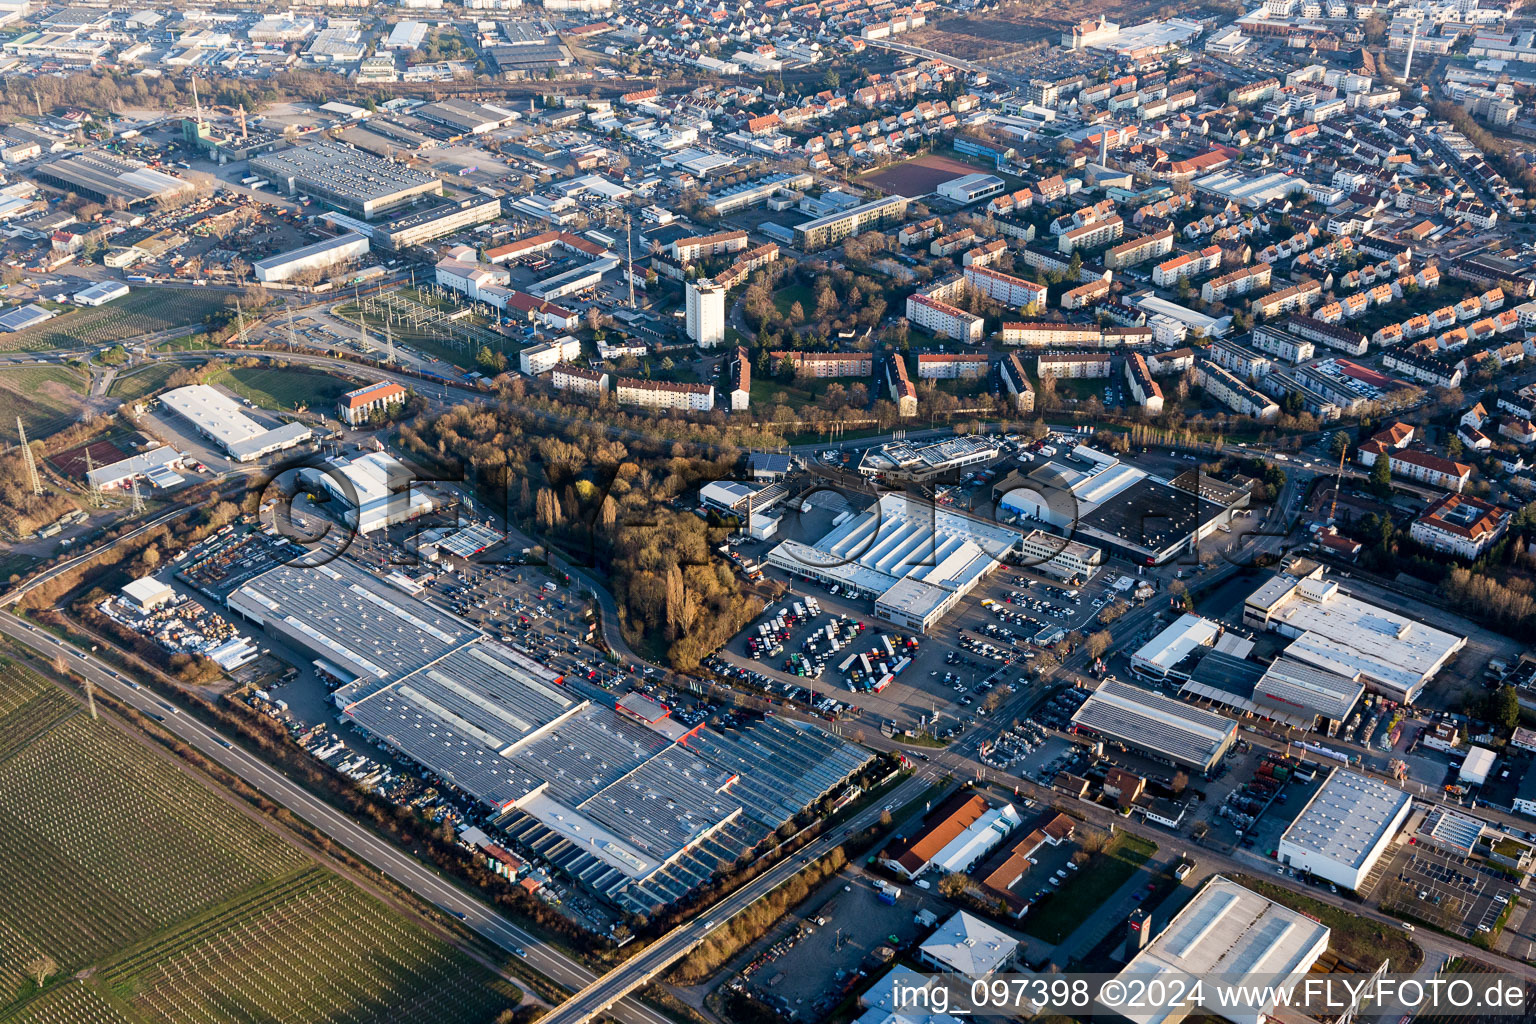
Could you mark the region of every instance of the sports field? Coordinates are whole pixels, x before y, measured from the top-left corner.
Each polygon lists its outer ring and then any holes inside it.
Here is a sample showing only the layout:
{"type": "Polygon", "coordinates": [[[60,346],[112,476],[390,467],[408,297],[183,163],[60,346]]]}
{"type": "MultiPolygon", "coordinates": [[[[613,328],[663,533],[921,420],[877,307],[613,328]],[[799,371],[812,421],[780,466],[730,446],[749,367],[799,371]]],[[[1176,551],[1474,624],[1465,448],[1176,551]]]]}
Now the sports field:
{"type": "Polygon", "coordinates": [[[518,1001],[515,988],[326,868],[106,721],[94,723],[73,696],[14,662],[0,658],[0,1024],[70,1021],[85,1024],[253,1024],[271,1022],[486,1024],[518,1001]],[[41,992],[30,972],[41,957],[53,964],[41,992]]]}
{"type": "Polygon", "coordinates": [[[99,307],[69,310],[44,323],[18,332],[0,334],[0,351],[36,351],[54,349],[85,349],[118,342],[131,343],[151,334],[182,326],[200,326],[206,316],[224,308],[230,299],[225,293],[211,289],[173,288],[135,288],[128,296],[99,307]]]}
{"type": "Polygon", "coordinates": [[[36,440],[44,438],[76,421],[84,410],[84,395],[87,383],[85,376],[75,369],[64,366],[25,366],[0,369],[0,436],[14,444],[16,418],[20,416],[27,430],[29,439],[36,440]]]}
{"type": "Polygon", "coordinates": [[[211,382],[224,386],[260,407],[292,412],[302,408],[318,411],[332,409],[341,394],[360,386],[325,371],[297,365],[283,367],[235,367],[220,374],[211,382]]]}
{"type": "Polygon", "coordinates": [[[951,157],[928,153],[860,176],[857,180],[863,184],[872,185],[886,192],[912,198],[929,194],[940,184],[958,177],[987,170],[951,157]]]}

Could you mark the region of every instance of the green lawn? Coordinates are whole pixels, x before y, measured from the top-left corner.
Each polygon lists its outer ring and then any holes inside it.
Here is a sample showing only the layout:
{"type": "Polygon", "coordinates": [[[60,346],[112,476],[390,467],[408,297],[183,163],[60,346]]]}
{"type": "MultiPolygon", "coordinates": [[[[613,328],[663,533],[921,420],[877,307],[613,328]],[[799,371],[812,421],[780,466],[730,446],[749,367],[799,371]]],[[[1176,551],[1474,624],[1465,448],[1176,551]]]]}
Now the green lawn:
{"type": "Polygon", "coordinates": [[[815,396],[810,391],[799,388],[791,384],[785,384],[774,378],[763,378],[753,377],[750,390],[751,401],[754,408],[765,407],[773,403],[776,395],[782,393],[784,397],[784,404],[795,411],[814,402],[815,396]]]}
{"type": "Polygon", "coordinates": [[[1054,944],[1062,941],[1082,924],[1134,874],[1157,850],[1156,844],[1121,831],[1112,838],[1103,851],[1024,919],[1023,929],[1029,934],[1054,944]]]}
{"type": "Polygon", "coordinates": [[[205,317],[224,308],[230,298],[224,293],[208,289],[180,288],[135,288],[128,296],[102,306],[67,311],[45,323],[0,337],[0,351],[33,351],[49,349],[84,349],[120,342],[133,342],[147,335],[180,327],[200,327],[205,317]]]}
{"type": "Polygon", "coordinates": [[[784,316],[789,317],[792,306],[799,301],[806,316],[813,315],[815,308],[815,301],[814,294],[809,286],[797,283],[788,285],[775,291],[773,295],[773,302],[778,311],[784,316]]]}
{"type": "Polygon", "coordinates": [[[83,402],[87,381],[83,374],[68,366],[30,366],[0,369],[0,436],[8,444],[14,443],[17,417],[21,417],[31,441],[45,438],[77,420],[83,410],[83,402]]]}
{"type": "Polygon", "coordinates": [[[169,379],[183,364],[168,362],[157,362],[142,365],[124,373],[119,373],[113,380],[107,391],[109,396],[120,398],[126,402],[134,402],[164,389],[169,379]]]}
{"type": "Polygon", "coordinates": [[[285,411],[294,411],[301,407],[313,410],[327,410],[335,404],[340,395],[358,386],[326,372],[299,366],[280,367],[233,368],[218,375],[212,382],[226,387],[262,408],[285,411]]]}

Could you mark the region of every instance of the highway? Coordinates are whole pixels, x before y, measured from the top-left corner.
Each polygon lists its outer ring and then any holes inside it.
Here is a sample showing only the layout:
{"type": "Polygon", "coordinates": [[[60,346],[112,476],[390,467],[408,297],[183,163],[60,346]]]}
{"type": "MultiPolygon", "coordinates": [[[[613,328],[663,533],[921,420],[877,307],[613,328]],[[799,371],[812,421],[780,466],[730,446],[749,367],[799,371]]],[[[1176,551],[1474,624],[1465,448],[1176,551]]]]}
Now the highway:
{"type": "MultiPolygon", "coordinates": [[[[599,979],[589,968],[549,947],[478,898],[366,828],[214,730],[149,691],[131,686],[124,676],[86,652],[35,627],[7,611],[0,611],[0,631],[48,658],[63,655],[71,671],[88,679],[95,687],[147,715],[160,717],[165,729],[266,796],[287,809],[420,898],[456,916],[481,935],[512,954],[523,949],[525,962],[556,983],[572,990],[583,990],[599,979]]],[[[624,999],[611,1012],[625,1024],[674,1024],[670,1019],[633,999],[624,999]]]]}

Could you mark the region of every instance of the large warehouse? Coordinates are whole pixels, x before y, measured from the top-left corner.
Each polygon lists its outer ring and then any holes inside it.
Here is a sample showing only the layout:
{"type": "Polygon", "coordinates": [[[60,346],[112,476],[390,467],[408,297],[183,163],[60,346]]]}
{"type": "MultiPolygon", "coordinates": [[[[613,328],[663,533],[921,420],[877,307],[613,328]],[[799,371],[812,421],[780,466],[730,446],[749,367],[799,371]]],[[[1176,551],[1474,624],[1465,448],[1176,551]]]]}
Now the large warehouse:
{"type": "Polygon", "coordinates": [[[300,470],[300,477],[308,484],[318,484],[345,506],[343,516],[346,523],[363,535],[418,517],[434,509],[432,498],[412,486],[419,476],[397,460],[381,452],[372,452],[352,458],[334,458],[324,470],[300,470]]]}
{"type": "Polygon", "coordinates": [[[1466,638],[1430,626],[1384,608],[1361,601],[1344,592],[1336,582],[1324,579],[1320,564],[1300,574],[1276,573],[1245,600],[1243,624],[1295,638],[1285,650],[1286,656],[1342,676],[1363,681],[1371,689],[1399,702],[1412,703],[1430,680],[1466,645],[1466,638]]]}
{"type": "Polygon", "coordinates": [[[1207,773],[1231,748],[1237,737],[1237,724],[1232,720],[1128,683],[1107,678],[1072,717],[1073,731],[1112,739],[1157,760],[1207,773]]]}
{"type": "Polygon", "coordinates": [[[1333,736],[1357,704],[1365,689],[1362,682],[1282,656],[1266,665],[1219,651],[1210,651],[1194,667],[1181,689],[1181,695],[1229,708],[1235,713],[1255,716],[1306,731],[1317,729],[1333,736]]]}
{"type": "Polygon", "coordinates": [[[1012,474],[995,484],[992,495],[1000,510],[1022,514],[1043,521],[1053,529],[1142,565],[1160,565],[1190,550],[1230,520],[1235,509],[1246,503],[1246,492],[1229,507],[1211,499],[1211,488],[1199,493],[1172,484],[1111,455],[1083,445],[1012,474]]]}
{"type": "Polygon", "coordinates": [[[1238,999],[1216,999],[1194,1005],[1158,1004],[1150,999],[1145,1009],[1116,1008],[1118,1015],[1138,1024],[1159,1024],[1180,1019],[1198,1009],[1236,1024],[1264,1024],[1275,1007],[1277,990],[1288,989],[1309,973],[1326,950],[1332,933],[1325,924],[1267,898],[1221,875],[1212,877],[1151,942],[1139,951],[1116,977],[1123,982],[1150,985],[1161,975],[1170,982],[1179,977],[1243,981],[1263,979],[1238,999]]]}
{"type": "Polygon", "coordinates": [[[1408,816],[1412,801],[1411,795],[1375,780],[1340,767],[1326,780],[1281,837],[1276,856],[1280,862],[1310,873],[1342,887],[1358,891],[1370,872],[1408,816]]]}
{"type": "Polygon", "coordinates": [[[64,157],[35,167],[29,173],[40,183],[101,203],[106,203],[115,199],[133,205],[193,191],[195,186],[190,182],[132,161],[101,153],[81,153],[64,157]]]}
{"type": "Polygon", "coordinates": [[[1017,548],[1022,536],[1016,531],[902,494],[887,493],[876,503],[839,524],[814,545],[787,539],[767,554],[769,564],[796,575],[828,584],[837,584],[853,595],[873,598],[877,615],[900,626],[926,633],[1010,553],[1017,548]]]}
{"type": "Polygon", "coordinates": [[[290,251],[256,261],[252,266],[256,279],[263,283],[274,283],[286,281],[307,270],[322,271],[367,254],[370,247],[369,238],[357,232],[348,232],[336,237],[322,240],[290,251]]]}
{"type": "Polygon", "coordinates": [[[271,453],[289,448],[309,439],[312,435],[308,427],[298,422],[286,423],[274,428],[267,428],[254,420],[230,397],[206,384],[193,384],[165,392],[159,399],[163,407],[191,423],[199,432],[217,443],[237,462],[249,462],[271,453]]]}
{"type": "Polygon", "coordinates": [[[333,142],[317,142],[257,156],[250,161],[252,172],[279,182],[289,194],[304,193],[342,210],[367,218],[404,204],[419,196],[442,194],[442,183],[435,175],[377,157],[358,149],[333,142]]]}
{"type": "Polygon", "coordinates": [[[565,874],[629,910],[647,913],[659,903],[670,903],[712,876],[721,860],[739,857],[863,767],[872,755],[808,724],[769,718],[723,733],[672,721],[665,706],[653,703],[644,718],[585,700],[550,670],[342,558],[318,567],[278,566],[232,591],[227,605],[313,658],[328,674],[348,681],[333,697],[349,721],[491,809],[506,834],[565,874]]]}

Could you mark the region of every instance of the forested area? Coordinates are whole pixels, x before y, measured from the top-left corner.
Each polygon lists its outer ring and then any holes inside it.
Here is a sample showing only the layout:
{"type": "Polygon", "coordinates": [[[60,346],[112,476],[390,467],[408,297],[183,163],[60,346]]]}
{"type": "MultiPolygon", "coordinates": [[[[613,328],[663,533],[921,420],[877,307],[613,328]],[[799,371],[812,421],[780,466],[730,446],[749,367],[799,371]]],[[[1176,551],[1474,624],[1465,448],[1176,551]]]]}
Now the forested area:
{"type": "Polygon", "coordinates": [[[402,428],[402,441],[411,453],[436,465],[445,479],[465,475],[480,493],[505,504],[511,518],[555,550],[607,577],[620,609],[620,626],[628,643],[683,670],[691,669],[759,612],[761,603],[743,593],[728,564],[711,553],[725,533],[672,503],[687,490],[732,474],[741,454],[735,446],[631,437],[620,442],[594,421],[543,417],[528,409],[504,404],[499,407],[460,407],[402,428]]]}

